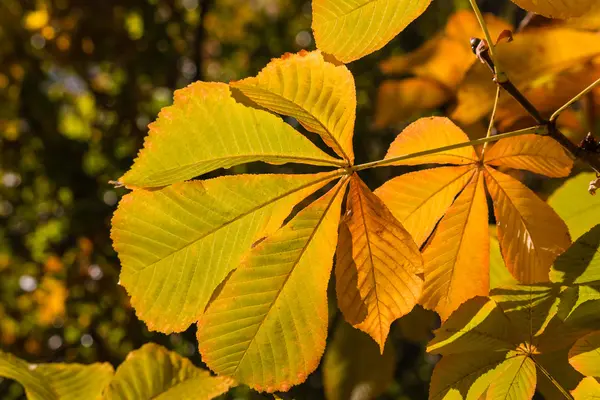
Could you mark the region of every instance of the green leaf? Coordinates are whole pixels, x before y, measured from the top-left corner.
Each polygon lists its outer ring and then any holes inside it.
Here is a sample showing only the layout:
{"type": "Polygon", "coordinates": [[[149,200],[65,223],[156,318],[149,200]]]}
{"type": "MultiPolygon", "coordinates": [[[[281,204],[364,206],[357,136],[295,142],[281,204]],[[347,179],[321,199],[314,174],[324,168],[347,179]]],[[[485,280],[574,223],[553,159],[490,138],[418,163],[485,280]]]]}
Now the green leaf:
{"type": "Polygon", "coordinates": [[[237,380],[259,391],[286,391],[293,385],[301,383],[318,365],[325,347],[328,321],[327,288],[337,241],[337,233],[343,196],[348,181],[344,181],[297,214],[290,222],[258,244],[246,255],[241,266],[231,274],[198,323],[198,342],[203,359],[212,370],[219,374],[232,376],[237,380]]]}
{"type": "Polygon", "coordinates": [[[272,60],[255,78],[248,78],[231,84],[231,86],[239,90],[257,104],[271,111],[296,118],[307,130],[319,134],[327,144],[340,156],[350,163],[354,161],[352,142],[354,129],[356,106],[356,91],[353,76],[346,66],[326,62],[319,51],[310,52],[302,51],[297,54],[287,54],[280,58],[272,60]]]}
{"type": "Polygon", "coordinates": [[[586,192],[590,182],[596,179],[595,174],[591,173],[582,173],[568,180],[548,198],[548,203],[566,223],[573,238],[578,238],[595,226],[598,222],[598,215],[600,215],[600,196],[591,196],[586,192]]]}
{"type": "Polygon", "coordinates": [[[600,280],[600,223],[578,239],[567,251],[557,258],[550,272],[550,277],[553,282],[568,284],[589,284],[600,280]]]}
{"type": "Polygon", "coordinates": [[[78,364],[30,364],[10,354],[0,351],[0,376],[17,381],[23,386],[29,400],[78,400],[83,398],[92,399],[99,399],[102,392],[113,376],[113,368],[107,363],[86,365],[78,364]]]}
{"type": "Polygon", "coordinates": [[[290,162],[336,166],[345,165],[343,161],[334,159],[321,151],[307,139],[279,118],[265,111],[256,109],[237,102],[232,96],[228,84],[197,82],[175,92],[175,100],[173,105],[162,110],[157,120],[151,125],[149,134],[131,170],[119,179],[119,183],[132,187],[159,187],[187,180],[217,169],[257,161],[279,164],[290,162]]]}
{"type": "Polygon", "coordinates": [[[585,336],[579,339],[571,349],[569,353],[569,363],[578,371],[584,375],[591,376],[600,377],[600,331],[596,331],[585,336]]]}
{"type": "Polygon", "coordinates": [[[196,367],[187,359],[158,345],[150,343],[143,346],[139,349],[130,353],[124,363],[119,366],[112,381],[104,394],[104,400],[146,399],[165,400],[171,399],[190,400],[208,400],[227,392],[234,384],[232,379],[225,377],[214,377],[210,375],[209,371],[196,367]]]}
{"type": "Polygon", "coordinates": [[[382,48],[410,23],[424,12],[432,0],[313,0],[313,29],[317,46],[322,51],[333,55],[339,60],[346,63],[356,60],[382,48]]]}
{"type": "Polygon", "coordinates": [[[138,316],[152,329],[167,333],[184,330],[201,316],[214,290],[232,270],[238,267],[242,257],[253,244],[276,231],[288,216],[295,205],[336,176],[332,173],[308,175],[248,175],[226,176],[208,180],[180,183],[158,190],[136,190],[124,197],[113,217],[111,236],[122,265],[120,281],[127,290],[138,316]]]}
{"type": "Polygon", "coordinates": [[[342,321],[336,328],[331,342],[328,347],[323,360],[323,381],[327,400],[366,399],[374,399],[383,394],[387,387],[393,382],[396,365],[396,353],[392,342],[388,342],[382,355],[374,341],[367,335],[342,321]]]}

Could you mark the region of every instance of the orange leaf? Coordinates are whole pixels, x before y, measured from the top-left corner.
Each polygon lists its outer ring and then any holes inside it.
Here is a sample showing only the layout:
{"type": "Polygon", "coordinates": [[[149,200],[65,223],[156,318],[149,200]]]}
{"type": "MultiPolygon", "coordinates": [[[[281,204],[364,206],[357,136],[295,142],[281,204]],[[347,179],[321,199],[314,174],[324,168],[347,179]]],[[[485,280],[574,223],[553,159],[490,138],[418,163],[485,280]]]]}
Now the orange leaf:
{"type": "MultiPolygon", "coordinates": [[[[457,126],[447,118],[439,117],[421,118],[408,126],[395,140],[391,145],[385,157],[387,159],[418,152],[421,152],[440,147],[453,145],[469,141],[468,136],[457,126]]],[[[434,154],[409,159],[400,161],[396,161],[391,165],[417,165],[430,163],[445,164],[459,164],[466,165],[476,163],[479,158],[472,146],[467,146],[460,148],[441,152],[434,154]]]]}
{"type": "Polygon", "coordinates": [[[420,302],[424,307],[435,310],[445,321],[451,313],[467,300],[478,295],[487,295],[489,291],[489,248],[488,211],[483,179],[480,172],[477,172],[446,214],[426,246],[423,253],[425,264],[425,284],[420,302]]]}
{"type": "Polygon", "coordinates": [[[523,283],[548,282],[550,267],[558,255],[564,252],[570,246],[571,241],[567,226],[551,207],[541,200],[529,189],[520,182],[509,176],[486,166],[484,174],[488,190],[493,200],[498,229],[498,237],[503,257],[508,269],[514,277],[523,283]]]}
{"type": "Polygon", "coordinates": [[[403,225],[413,238],[418,246],[422,245],[430,235],[439,220],[453,203],[456,197],[472,178],[474,171],[474,166],[457,167],[451,166],[428,169],[402,175],[388,181],[374,192],[380,197],[393,214],[403,225]]]}
{"type": "Polygon", "coordinates": [[[533,135],[524,135],[500,140],[489,149],[485,154],[485,163],[491,165],[508,167],[518,169],[522,169],[551,177],[565,177],[569,175],[573,165],[573,160],[569,157],[560,144],[553,139],[547,136],[533,135]]]}
{"type": "Polygon", "coordinates": [[[410,118],[423,111],[436,108],[445,103],[450,97],[448,91],[440,84],[432,80],[421,78],[410,78],[400,81],[387,81],[380,85],[378,93],[375,122],[374,124],[376,128],[382,128],[405,121],[410,118]]]}
{"type": "Polygon", "coordinates": [[[347,321],[355,327],[369,334],[378,343],[382,354],[391,323],[411,311],[420,296],[423,282],[416,274],[422,272],[423,264],[421,253],[408,232],[404,228],[394,217],[381,200],[370,191],[357,175],[353,175],[350,182],[350,189],[347,201],[347,212],[345,220],[341,224],[339,241],[336,256],[336,287],[339,306],[347,321]]]}

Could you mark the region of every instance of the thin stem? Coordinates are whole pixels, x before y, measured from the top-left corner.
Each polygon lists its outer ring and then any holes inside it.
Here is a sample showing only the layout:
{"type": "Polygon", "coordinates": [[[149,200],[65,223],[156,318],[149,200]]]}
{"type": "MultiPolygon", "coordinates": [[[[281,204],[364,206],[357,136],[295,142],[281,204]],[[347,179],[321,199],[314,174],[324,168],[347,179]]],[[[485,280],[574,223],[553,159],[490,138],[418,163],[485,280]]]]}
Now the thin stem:
{"type": "MultiPolygon", "coordinates": [[[[477,4],[477,0],[470,0],[471,6],[476,15],[479,23],[483,31],[490,50],[491,57],[495,60],[495,46],[494,42],[491,38],[487,25],[483,16],[477,4]]],[[[495,73],[498,73],[497,69],[495,73]]]]}
{"type": "Polygon", "coordinates": [[[412,153],[387,159],[361,164],[348,168],[349,173],[377,167],[387,166],[396,162],[403,161],[414,158],[470,146],[474,146],[490,142],[494,142],[506,138],[530,134],[546,135],[548,131],[546,126],[536,126],[528,128],[484,138],[456,144],[428,150],[412,153]]]}
{"type": "Polygon", "coordinates": [[[550,118],[550,122],[554,122],[560,115],[560,114],[574,103],[579,100],[588,93],[592,91],[596,86],[600,85],[600,78],[599,78],[576,96],[574,97],[556,111],[553,114],[550,118]]]}
{"type": "Polygon", "coordinates": [[[532,356],[530,356],[530,357],[535,364],[539,369],[563,395],[566,399],[571,400],[575,400],[572,396],[566,389],[562,387],[559,382],[555,380],[545,368],[532,356]]]}
{"type": "MultiPolygon", "coordinates": [[[[497,87],[494,105],[490,119],[488,128],[486,136],[486,138],[488,138],[492,136],[492,132],[498,105],[501,87],[498,84],[497,87]]],[[[489,142],[485,142],[483,146],[482,153],[482,158],[483,158],[489,142]]]]}

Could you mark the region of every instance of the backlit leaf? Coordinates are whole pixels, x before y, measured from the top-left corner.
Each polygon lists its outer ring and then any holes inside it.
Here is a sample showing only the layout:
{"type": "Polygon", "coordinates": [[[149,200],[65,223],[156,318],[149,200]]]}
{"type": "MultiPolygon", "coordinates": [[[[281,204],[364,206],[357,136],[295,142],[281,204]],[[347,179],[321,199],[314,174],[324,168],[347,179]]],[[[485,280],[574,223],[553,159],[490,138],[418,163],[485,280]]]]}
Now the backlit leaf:
{"type": "Polygon", "coordinates": [[[186,180],[220,168],[228,168],[238,164],[261,161],[277,164],[295,162],[319,165],[339,165],[344,163],[340,160],[336,160],[322,152],[307,139],[279,118],[267,112],[249,107],[237,102],[232,96],[229,88],[226,84],[197,82],[183,89],[176,91],[174,105],[163,109],[155,122],[150,125],[150,131],[141,150],[130,171],[120,178],[119,182],[125,185],[135,187],[158,187],[186,180]]]}
{"type": "Polygon", "coordinates": [[[490,289],[506,286],[515,285],[519,283],[511,274],[508,270],[503,260],[498,239],[496,235],[496,226],[490,226],[490,230],[495,230],[491,232],[490,241],[490,289]]]}
{"type": "Polygon", "coordinates": [[[152,399],[161,400],[176,399],[187,400],[204,399],[209,400],[226,392],[235,384],[231,378],[210,376],[209,371],[196,367],[187,359],[158,345],[150,343],[129,354],[126,359],[118,368],[112,381],[104,394],[105,400],[121,400],[152,399]]]}
{"type": "Polygon", "coordinates": [[[531,399],[534,394],[536,386],[536,366],[533,360],[529,356],[522,355],[509,358],[498,367],[498,371],[487,392],[486,400],[524,400],[531,399]]]}
{"type": "Polygon", "coordinates": [[[589,173],[582,173],[570,179],[566,182],[549,197],[548,203],[566,223],[573,238],[578,238],[591,229],[599,222],[597,216],[600,215],[600,196],[590,196],[587,191],[590,182],[595,179],[595,174],[591,172],[589,173]]]}
{"type": "Polygon", "coordinates": [[[573,284],[583,284],[595,282],[600,282],[600,225],[596,225],[590,231],[579,238],[567,251],[557,258],[551,270],[550,277],[553,282],[573,284]]]}
{"type": "Polygon", "coordinates": [[[370,191],[357,175],[352,175],[350,182],[350,189],[346,205],[347,211],[340,227],[340,233],[336,256],[336,287],[338,304],[346,320],[354,327],[367,333],[378,343],[382,353],[392,322],[411,311],[421,294],[424,281],[416,274],[422,272],[423,264],[421,253],[408,232],[404,228],[394,217],[381,200],[370,191]]]}
{"type": "Polygon", "coordinates": [[[538,135],[525,135],[516,137],[508,138],[496,142],[491,148],[486,151],[484,160],[486,164],[526,170],[551,177],[563,177],[568,176],[573,165],[573,161],[567,154],[562,146],[551,137],[538,135]]]}
{"type": "Polygon", "coordinates": [[[551,18],[556,18],[563,19],[571,17],[578,17],[583,15],[596,7],[600,7],[600,2],[597,0],[573,0],[566,2],[562,0],[511,0],[517,5],[529,11],[551,18]]]}
{"type": "Polygon", "coordinates": [[[135,190],[123,198],[113,218],[111,235],[122,264],[121,283],[127,290],[138,316],[152,329],[164,332],[183,331],[201,316],[214,290],[230,271],[238,267],[242,256],[253,244],[277,230],[296,204],[333,178],[331,174],[310,175],[248,175],[226,176],[208,180],[179,183],[159,190],[135,190]]]}
{"type": "Polygon", "coordinates": [[[328,324],[327,287],[337,240],[337,232],[345,183],[339,183],[336,187],[298,213],[290,222],[254,247],[241,265],[228,279],[198,323],[198,341],[203,360],[215,373],[230,376],[260,391],[286,391],[293,385],[301,383],[318,365],[324,350],[328,324]]]}
{"type": "Polygon", "coordinates": [[[600,377],[600,331],[596,331],[585,336],[577,341],[571,349],[569,353],[569,363],[578,371],[584,375],[591,376],[600,377]]]}
{"type": "MultiPolygon", "coordinates": [[[[460,128],[447,118],[439,117],[421,118],[408,126],[403,132],[399,134],[391,145],[385,157],[387,159],[447,146],[468,142],[469,138],[460,128]]],[[[476,163],[479,159],[472,145],[455,149],[400,161],[396,161],[391,165],[415,165],[432,163],[443,164],[455,164],[464,165],[476,163]]]]}
{"type": "Polygon", "coordinates": [[[29,400],[77,400],[83,398],[88,398],[92,400],[99,399],[102,392],[113,376],[113,368],[108,363],[87,365],[77,364],[30,364],[10,354],[0,351],[0,377],[12,379],[22,384],[29,400]]]}
{"type": "Polygon", "coordinates": [[[571,243],[568,229],[565,224],[552,209],[523,184],[511,177],[486,166],[484,173],[488,190],[493,200],[498,229],[498,236],[504,260],[511,274],[521,282],[528,283],[545,282],[549,281],[549,270],[556,257],[567,249],[571,243]]]}
{"type": "Polygon", "coordinates": [[[571,392],[575,400],[591,400],[600,399],[600,382],[592,377],[587,377],[580,382],[576,389],[571,392]]]}
{"type": "Polygon", "coordinates": [[[443,321],[466,300],[479,295],[487,295],[489,290],[489,249],[488,210],[482,174],[478,172],[472,179],[447,212],[425,247],[423,254],[425,265],[425,283],[420,304],[439,313],[443,321]]]}
{"type": "Polygon", "coordinates": [[[381,355],[378,347],[369,336],[343,322],[336,327],[331,343],[328,347],[323,360],[323,382],[327,400],[368,399],[374,399],[381,395],[393,381],[396,364],[396,354],[392,341],[385,346],[385,351],[381,355]]]}
{"type": "Polygon", "coordinates": [[[413,238],[418,246],[422,245],[430,235],[439,220],[453,203],[456,197],[471,179],[476,169],[472,166],[463,166],[461,167],[442,167],[418,171],[393,178],[375,191],[376,196],[380,197],[393,214],[403,225],[413,238]]]}
{"type": "Polygon", "coordinates": [[[309,52],[304,51],[297,54],[289,54],[272,61],[255,77],[231,83],[231,86],[238,89],[256,103],[274,112],[294,117],[308,130],[319,134],[323,139],[337,154],[351,163],[354,159],[352,140],[354,128],[356,101],[356,93],[353,76],[344,64],[337,66],[325,61],[319,51],[309,52]]]}
{"type": "Polygon", "coordinates": [[[313,12],[313,29],[317,46],[322,51],[333,55],[339,60],[346,63],[356,60],[382,48],[410,23],[424,12],[432,0],[313,0],[312,4],[313,12]]]}

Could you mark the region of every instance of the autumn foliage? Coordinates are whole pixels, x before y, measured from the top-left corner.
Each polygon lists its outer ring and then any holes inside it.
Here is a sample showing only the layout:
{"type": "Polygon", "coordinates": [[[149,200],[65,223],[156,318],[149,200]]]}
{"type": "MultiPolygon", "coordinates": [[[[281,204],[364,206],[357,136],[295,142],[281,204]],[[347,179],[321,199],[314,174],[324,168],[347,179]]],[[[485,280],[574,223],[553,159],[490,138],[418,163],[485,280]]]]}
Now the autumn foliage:
{"type": "MultiPolygon", "coordinates": [[[[575,118],[555,120],[554,112],[575,113],[562,107],[598,79],[599,35],[573,23],[600,8],[598,1],[513,0],[528,11],[562,20],[519,30],[495,16],[481,16],[478,9],[455,13],[441,32],[412,53],[390,58],[380,66],[384,74],[407,76],[386,80],[380,88],[375,126],[390,127],[449,103],[449,116],[425,116],[402,128],[383,159],[356,165],[353,141],[357,102],[354,77],[346,65],[383,47],[427,8],[431,0],[313,0],[313,27],[318,50],[284,55],[271,61],[257,76],[229,83],[196,82],[175,93],[174,104],[161,110],[130,170],[115,182],[130,189],[113,215],[111,237],[121,262],[120,284],[127,290],[137,315],[150,329],[169,334],[196,324],[199,352],[216,377],[151,344],[135,352],[114,374],[106,368],[104,398],[152,397],[161,392],[209,399],[240,383],[265,392],[284,392],[303,382],[316,369],[326,351],[325,362],[351,356],[344,344],[357,333],[345,323],[369,335],[374,342],[365,345],[384,371],[391,364],[387,342],[392,323],[410,313],[417,304],[438,314],[442,322],[426,351],[442,356],[431,378],[430,399],[531,399],[537,389],[547,397],[562,396],[585,400],[599,393],[600,217],[597,199],[586,193],[593,174],[580,175],[557,190],[547,202],[519,179],[527,172],[551,178],[568,178],[574,169],[595,168],[589,161],[560,142],[564,130],[573,138],[582,138],[588,127],[575,118]],[[298,174],[233,174],[204,179],[204,174],[253,162],[312,165],[321,172],[298,174]],[[182,385],[163,382],[151,389],[136,386],[135,362],[151,376],[168,363],[182,385]],[[359,177],[361,171],[385,166],[411,167],[411,171],[394,177],[374,191],[359,177]],[[493,82],[510,83],[546,118],[541,121],[518,107],[523,104],[493,82]],[[487,50],[496,67],[493,72],[471,51],[470,37],[488,37],[487,50]],[[346,320],[334,333],[339,342],[326,350],[332,301],[346,320]],[[335,277],[335,299],[327,293],[331,277],[335,277]],[[282,118],[293,118],[302,129],[295,129],[282,118]],[[588,216],[574,222],[580,211],[588,216]]],[[[18,380],[42,379],[59,366],[29,372],[9,356],[0,360],[0,372],[18,380]]],[[[342,378],[333,376],[326,390],[333,399],[342,389],[342,378]]],[[[59,379],[47,381],[50,390],[61,391],[59,379]]]]}

